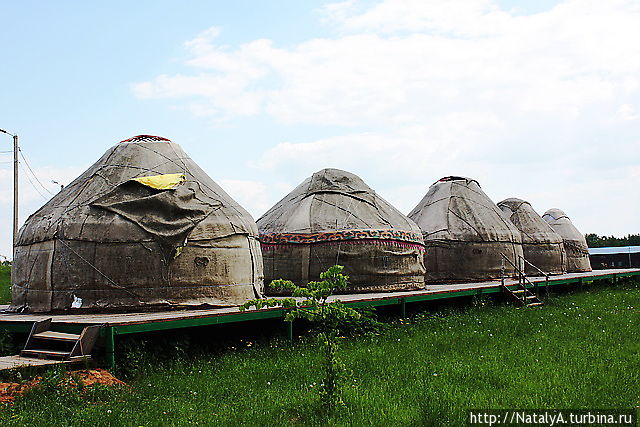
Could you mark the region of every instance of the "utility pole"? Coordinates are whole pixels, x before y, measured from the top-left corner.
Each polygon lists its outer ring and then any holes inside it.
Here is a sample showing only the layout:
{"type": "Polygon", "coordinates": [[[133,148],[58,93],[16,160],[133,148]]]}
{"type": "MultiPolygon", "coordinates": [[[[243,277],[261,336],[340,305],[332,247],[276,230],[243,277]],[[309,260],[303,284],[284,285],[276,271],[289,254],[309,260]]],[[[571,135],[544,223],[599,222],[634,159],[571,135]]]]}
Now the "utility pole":
{"type": "Polygon", "coordinates": [[[14,167],[14,181],[13,210],[13,245],[14,249],[17,240],[18,230],[18,185],[19,151],[18,136],[6,131],[7,130],[0,129],[0,133],[4,133],[13,137],[13,141],[14,167]]]}
{"type": "Polygon", "coordinates": [[[14,151],[14,184],[13,207],[13,244],[14,249],[17,241],[18,231],[18,170],[19,166],[18,153],[19,148],[18,141],[18,135],[13,135],[14,151]]]}

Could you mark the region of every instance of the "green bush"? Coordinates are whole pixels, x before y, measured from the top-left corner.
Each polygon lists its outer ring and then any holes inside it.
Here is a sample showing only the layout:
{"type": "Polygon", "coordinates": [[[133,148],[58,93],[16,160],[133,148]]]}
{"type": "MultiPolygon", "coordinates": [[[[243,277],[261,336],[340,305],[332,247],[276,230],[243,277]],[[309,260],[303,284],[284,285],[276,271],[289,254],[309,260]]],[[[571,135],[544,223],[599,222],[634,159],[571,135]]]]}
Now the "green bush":
{"type": "Polygon", "coordinates": [[[0,304],[7,304],[11,303],[11,266],[8,262],[0,263],[0,304]]]}
{"type": "Polygon", "coordinates": [[[352,325],[360,320],[362,316],[361,312],[344,305],[338,298],[329,303],[328,299],[336,290],[346,288],[349,277],[342,274],[344,266],[336,265],[321,273],[319,282],[311,281],[304,287],[297,286],[291,281],[279,279],[271,282],[271,287],[288,290],[293,294],[291,298],[254,299],[244,304],[241,310],[253,307],[259,308],[280,306],[287,309],[284,321],[292,321],[296,319],[303,319],[314,323],[320,331],[319,338],[322,346],[323,358],[322,364],[323,378],[320,384],[319,391],[323,409],[329,413],[334,412],[338,407],[343,405],[342,393],[346,377],[346,370],[338,355],[338,335],[342,327],[352,325]]]}

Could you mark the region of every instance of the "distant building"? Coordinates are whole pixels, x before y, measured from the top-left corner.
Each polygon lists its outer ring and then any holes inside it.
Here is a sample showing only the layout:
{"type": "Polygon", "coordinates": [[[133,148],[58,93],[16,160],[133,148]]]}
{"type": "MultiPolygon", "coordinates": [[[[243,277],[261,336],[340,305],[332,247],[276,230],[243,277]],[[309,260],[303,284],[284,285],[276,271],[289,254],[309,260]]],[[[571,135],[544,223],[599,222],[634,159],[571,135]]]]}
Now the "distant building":
{"type": "Polygon", "coordinates": [[[621,268],[640,267],[640,246],[627,246],[623,247],[613,247],[589,248],[589,255],[592,267],[595,269],[616,268],[621,268]]]}

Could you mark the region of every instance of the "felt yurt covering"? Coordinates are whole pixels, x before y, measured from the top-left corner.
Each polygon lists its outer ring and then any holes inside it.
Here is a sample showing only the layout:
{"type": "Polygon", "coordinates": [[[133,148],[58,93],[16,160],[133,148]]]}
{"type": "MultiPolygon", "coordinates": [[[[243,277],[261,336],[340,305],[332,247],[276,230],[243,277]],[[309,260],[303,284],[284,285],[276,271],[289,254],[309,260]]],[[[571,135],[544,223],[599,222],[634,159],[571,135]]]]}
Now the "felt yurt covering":
{"type": "Polygon", "coordinates": [[[262,293],[262,261],[256,224],[249,214],[219,187],[178,145],[165,138],[143,135],[120,142],[109,149],[100,159],[29,218],[20,230],[14,254],[12,310],[39,312],[72,309],[102,310],[162,306],[192,306],[196,305],[229,306],[241,304],[262,293]]]}
{"type": "Polygon", "coordinates": [[[279,294],[280,290],[268,288],[272,279],[288,279],[299,285],[305,285],[308,281],[319,280],[319,274],[335,264],[345,266],[344,273],[349,276],[349,285],[345,292],[391,291],[420,289],[424,287],[423,240],[417,225],[383,199],[354,174],[336,169],[324,169],[312,175],[270,209],[257,221],[264,260],[266,293],[279,294]]]}
{"type": "MultiPolygon", "coordinates": [[[[521,233],[523,252],[526,260],[545,273],[552,274],[563,274],[566,269],[566,256],[562,237],[556,233],[542,217],[537,214],[529,202],[516,198],[508,198],[497,204],[521,233]]],[[[536,276],[542,274],[538,270],[525,262],[525,274],[536,276]]]]}
{"type": "Polygon", "coordinates": [[[426,282],[470,281],[497,278],[501,277],[503,263],[505,275],[513,275],[515,270],[507,260],[503,262],[502,253],[516,266],[523,254],[520,233],[481,189],[477,181],[469,178],[450,176],[441,179],[432,185],[425,196],[409,215],[419,226],[423,235],[426,248],[425,256],[426,282]]]}
{"type": "Polygon", "coordinates": [[[561,209],[553,208],[545,212],[543,219],[550,225],[552,229],[562,237],[566,255],[566,269],[567,273],[580,272],[592,271],[590,262],[588,248],[585,237],[580,232],[573,224],[567,215],[561,209]]]}

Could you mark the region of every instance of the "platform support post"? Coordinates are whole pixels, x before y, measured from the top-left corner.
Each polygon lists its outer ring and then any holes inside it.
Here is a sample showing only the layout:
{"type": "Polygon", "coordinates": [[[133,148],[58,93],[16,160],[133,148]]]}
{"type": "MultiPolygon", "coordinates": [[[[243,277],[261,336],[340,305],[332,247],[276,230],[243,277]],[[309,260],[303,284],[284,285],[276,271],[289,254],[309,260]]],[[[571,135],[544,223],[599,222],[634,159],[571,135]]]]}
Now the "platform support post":
{"type": "Polygon", "coordinates": [[[545,299],[547,299],[549,294],[549,277],[550,276],[546,275],[545,280],[545,299]]]}
{"type": "Polygon", "coordinates": [[[106,327],[105,330],[105,356],[107,364],[110,370],[114,371],[116,367],[115,352],[115,338],[116,332],[114,327],[106,327]]]}
{"type": "Polygon", "coordinates": [[[404,298],[400,298],[402,299],[399,299],[400,303],[401,316],[402,318],[406,318],[406,302],[404,298]]]}
{"type": "Polygon", "coordinates": [[[286,321],[287,334],[288,338],[291,343],[293,342],[293,320],[289,321],[286,321]]]}

